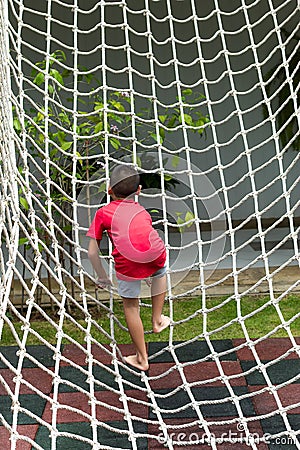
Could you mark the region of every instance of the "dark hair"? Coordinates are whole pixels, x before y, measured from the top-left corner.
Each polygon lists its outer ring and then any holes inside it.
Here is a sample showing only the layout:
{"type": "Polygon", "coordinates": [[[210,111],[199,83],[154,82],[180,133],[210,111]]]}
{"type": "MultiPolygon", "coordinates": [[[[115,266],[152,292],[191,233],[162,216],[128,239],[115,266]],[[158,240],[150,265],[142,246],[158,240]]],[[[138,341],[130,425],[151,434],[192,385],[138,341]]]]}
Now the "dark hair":
{"type": "Polygon", "coordinates": [[[134,167],[125,165],[121,165],[115,167],[112,172],[110,178],[110,186],[115,196],[119,198],[125,198],[137,192],[140,182],[140,177],[137,171],[134,167]]]}

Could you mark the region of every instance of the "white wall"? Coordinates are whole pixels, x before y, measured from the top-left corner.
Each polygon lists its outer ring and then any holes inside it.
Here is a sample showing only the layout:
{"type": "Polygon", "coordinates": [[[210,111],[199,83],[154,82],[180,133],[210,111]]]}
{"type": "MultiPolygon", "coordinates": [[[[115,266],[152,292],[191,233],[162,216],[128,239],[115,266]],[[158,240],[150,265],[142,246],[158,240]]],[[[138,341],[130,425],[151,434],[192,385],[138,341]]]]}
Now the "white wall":
{"type": "MultiPolygon", "coordinates": [[[[145,1],[127,0],[127,8],[123,9],[118,1],[112,2],[105,6],[105,17],[101,16],[100,6],[89,12],[96,2],[79,0],[78,38],[79,63],[91,69],[99,66],[99,77],[105,72],[108,87],[122,89],[129,88],[131,73],[137,108],[143,103],[143,96],[155,94],[159,101],[170,104],[174,102],[177,94],[174,82],[177,70],[182,88],[195,84],[194,89],[206,93],[211,110],[212,128],[208,130],[206,139],[188,133],[188,142],[192,162],[204,172],[212,168],[208,175],[217,190],[223,190],[220,170],[217,166],[217,147],[231,208],[253,191],[249,175],[236,186],[233,185],[249,173],[249,161],[254,169],[259,168],[266,163],[266,167],[259,169],[254,176],[255,187],[259,190],[280,176],[280,165],[276,155],[276,148],[270,121],[262,125],[263,117],[262,106],[258,104],[263,98],[261,87],[251,88],[259,82],[259,70],[264,75],[275,64],[281,62],[280,48],[268,59],[274,48],[278,46],[278,39],[270,9],[270,4],[279,9],[276,17],[286,30],[293,31],[299,22],[299,15],[293,14],[297,9],[297,0],[286,1],[282,0],[221,0],[196,1],[184,0],[149,0],[151,16],[149,20],[154,56],[155,93],[150,77],[149,39],[147,35],[147,16],[139,11],[145,7],[145,1]],[[191,7],[195,3],[203,64],[199,63],[199,49],[195,40],[188,42],[196,36],[191,7]],[[124,27],[124,16],[129,27],[128,32],[130,49],[128,53],[124,50],[126,35],[124,27]],[[250,34],[254,40],[260,68],[256,68],[254,48],[250,46],[250,34]],[[241,7],[245,2],[251,27],[246,27],[245,15],[241,7]],[[171,24],[177,40],[174,46],[169,38],[171,34],[171,24]],[[173,18],[172,22],[166,19],[169,3],[173,18]],[[220,15],[213,13],[216,7],[221,9],[220,15]],[[128,71],[128,54],[131,58],[131,67],[128,71]],[[105,23],[105,31],[102,35],[101,22],[105,23]],[[226,95],[233,90],[237,91],[235,95],[226,95]],[[249,159],[244,151],[249,148],[249,159]],[[169,62],[176,56],[176,63],[169,62]],[[95,28],[90,34],[84,32],[95,28]],[[235,112],[238,105],[240,113],[235,112]],[[245,130],[244,138],[241,127],[245,130]]],[[[22,45],[22,51],[33,63],[42,59],[46,48],[46,19],[36,13],[38,7],[41,12],[46,13],[47,3],[27,0],[24,5],[31,10],[25,11],[23,21],[34,28],[22,31],[22,37],[37,49],[22,45]]],[[[68,55],[69,65],[73,66],[74,35],[72,30],[73,12],[68,8],[53,2],[51,32],[51,51],[57,48],[63,48],[68,55]]],[[[281,198],[283,185],[280,178],[258,196],[260,211],[277,199],[272,208],[263,214],[264,218],[281,217],[286,211],[285,200],[281,198]]],[[[299,153],[288,148],[284,153],[282,163],[285,169],[293,166],[287,173],[287,186],[291,185],[297,179],[300,167],[299,153]]],[[[254,213],[253,197],[249,196],[239,207],[232,210],[233,219],[242,219],[254,213]]],[[[184,146],[183,134],[180,130],[166,145],[168,150],[184,146]]],[[[295,187],[291,195],[292,204],[298,201],[299,190],[295,187]]],[[[23,70],[29,72],[29,64],[23,61],[23,70]]],[[[206,112],[208,103],[204,101],[202,108],[206,112]]],[[[180,154],[184,159],[185,149],[180,154]]],[[[65,5],[73,3],[69,0],[65,5]]]]}

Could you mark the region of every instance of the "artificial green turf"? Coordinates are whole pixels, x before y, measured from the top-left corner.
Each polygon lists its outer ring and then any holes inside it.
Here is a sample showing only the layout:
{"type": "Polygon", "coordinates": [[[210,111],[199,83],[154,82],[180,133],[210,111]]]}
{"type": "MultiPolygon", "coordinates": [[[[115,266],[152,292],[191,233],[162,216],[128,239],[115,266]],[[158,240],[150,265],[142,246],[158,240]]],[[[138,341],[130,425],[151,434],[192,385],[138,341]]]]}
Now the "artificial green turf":
{"type": "MultiPolygon", "coordinates": [[[[204,305],[200,297],[182,299],[174,301],[172,306],[174,325],[172,337],[173,341],[185,341],[195,338],[203,339],[205,333],[209,333],[211,339],[224,339],[243,338],[247,332],[250,338],[256,338],[267,336],[270,332],[270,337],[288,337],[287,331],[284,325],[290,326],[290,330],[294,336],[300,336],[300,296],[291,295],[282,299],[277,306],[271,302],[269,297],[246,297],[238,301],[233,298],[229,299],[225,297],[207,299],[204,305]]],[[[103,343],[110,343],[113,336],[118,344],[131,342],[128,332],[121,329],[115,320],[112,334],[111,323],[106,309],[90,307],[89,313],[91,318],[90,324],[86,319],[82,311],[72,308],[69,314],[65,314],[62,329],[63,334],[62,343],[66,344],[74,341],[83,344],[88,333],[96,341],[103,343]]],[[[32,345],[43,344],[42,338],[50,343],[56,343],[60,316],[49,309],[44,311],[53,319],[51,323],[35,312],[31,318],[25,345],[32,345]]],[[[22,340],[25,333],[22,321],[11,313],[9,313],[4,324],[1,340],[1,345],[18,345],[18,340],[22,340]]],[[[141,315],[146,332],[146,341],[167,341],[169,337],[169,328],[158,334],[151,333],[151,307],[141,306],[141,315]]],[[[125,328],[125,321],[121,302],[116,301],[114,305],[114,315],[125,328]]],[[[170,314],[170,309],[167,302],[164,309],[164,314],[170,314]]],[[[150,305],[149,300],[144,303],[150,305]]]]}

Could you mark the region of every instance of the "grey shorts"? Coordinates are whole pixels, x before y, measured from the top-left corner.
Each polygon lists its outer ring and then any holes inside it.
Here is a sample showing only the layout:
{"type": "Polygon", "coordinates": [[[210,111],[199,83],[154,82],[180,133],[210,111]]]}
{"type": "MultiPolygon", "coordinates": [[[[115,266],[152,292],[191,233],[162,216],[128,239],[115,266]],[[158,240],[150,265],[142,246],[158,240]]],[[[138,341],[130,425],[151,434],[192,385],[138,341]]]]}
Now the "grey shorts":
{"type": "MultiPolygon", "coordinates": [[[[118,285],[118,293],[121,297],[130,298],[138,298],[140,294],[141,288],[141,281],[143,280],[132,280],[134,281],[123,280],[117,279],[118,285]]],[[[166,266],[164,266],[164,267],[155,272],[150,278],[159,278],[166,274],[166,266]]]]}

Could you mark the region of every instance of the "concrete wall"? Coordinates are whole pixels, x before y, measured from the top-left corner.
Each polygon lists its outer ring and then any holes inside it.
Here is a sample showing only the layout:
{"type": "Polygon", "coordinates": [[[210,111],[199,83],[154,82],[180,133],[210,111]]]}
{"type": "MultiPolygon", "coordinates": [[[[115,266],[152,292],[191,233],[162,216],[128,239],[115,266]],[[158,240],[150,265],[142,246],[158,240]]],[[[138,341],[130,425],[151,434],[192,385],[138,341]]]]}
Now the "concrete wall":
{"type": "MultiPolygon", "coordinates": [[[[78,33],[74,34],[72,29],[74,17],[73,11],[53,2],[51,12],[51,39],[50,52],[61,47],[68,55],[68,62],[72,68],[74,63],[72,50],[75,35],[77,40],[78,62],[90,69],[98,67],[99,78],[105,73],[107,85],[112,88],[128,89],[132,78],[137,110],[145,101],[143,96],[155,94],[160,102],[170,105],[176,101],[177,85],[173,83],[177,76],[182,88],[194,85],[193,90],[205,93],[206,97],[201,108],[207,113],[209,103],[212,127],[208,129],[206,138],[191,133],[187,134],[192,163],[207,174],[224,203],[224,185],[227,189],[229,204],[234,219],[242,219],[254,214],[253,186],[258,190],[267,188],[257,196],[260,210],[275,202],[273,206],[263,214],[263,218],[281,217],[286,211],[285,198],[281,197],[284,183],[280,177],[280,163],[288,171],[286,181],[290,187],[298,177],[300,167],[299,153],[291,149],[286,149],[280,162],[276,155],[276,143],[270,121],[263,123],[262,94],[259,73],[264,75],[275,65],[282,61],[274,20],[270,11],[271,4],[278,9],[276,17],[280,26],[291,32],[298,26],[297,0],[248,0],[196,1],[184,0],[149,0],[150,16],[149,20],[154,56],[155,93],[151,78],[151,56],[149,50],[147,15],[140,11],[145,5],[145,1],[128,0],[126,14],[130,50],[125,52],[126,32],[124,25],[124,13],[119,1],[111,2],[103,8],[104,17],[99,6],[92,10],[92,5],[97,2],[79,0],[78,33]],[[200,38],[202,63],[199,62],[199,49],[195,40],[195,27],[191,15],[193,2],[198,16],[198,31],[200,38]],[[251,29],[251,33],[242,8],[246,4],[251,29]],[[250,164],[255,172],[252,184],[249,174],[250,164]],[[165,20],[170,11],[173,17],[173,21],[165,20]],[[256,54],[251,46],[251,36],[255,44],[256,54]],[[170,38],[172,31],[176,37],[175,44],[170,38]],[[220,15],[213,13],[217,7],[221,9],[220,15]],[[261,64],[260,69],[255,65],[256,59],[261,64]],[[128,55],[132,66],[128,68],[128,55]],[[105,30],[99,26],[105,22],[105,30]],[[172,62],[176,51],[176,62],[172,62]],[[234,206],[246,198],[239,206],[234,206]],[[222,173],[218,164],[224,168],[222,173]]],[[[33,62],[43,59],[47,43],[46,33],[47,23],[44,16],[36,14],[38,8],[44,15],[48,3],[26,0],[23,18],[24,23],[34,28],[23,28],[22,37],[37,49],[22,45],[22,53],[33,62]]],[[[185,160],[183,132],[179,131],[170,136],[166,146],[167,151],[182,148],[180,155],[185,160]]],[[[299,190],[296,186],[290,195],[292,205],[298,201],[299,190]]],[[[23,61],[23,70],[28,73],[31,65],[23,61]]]]}

